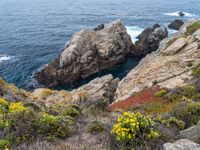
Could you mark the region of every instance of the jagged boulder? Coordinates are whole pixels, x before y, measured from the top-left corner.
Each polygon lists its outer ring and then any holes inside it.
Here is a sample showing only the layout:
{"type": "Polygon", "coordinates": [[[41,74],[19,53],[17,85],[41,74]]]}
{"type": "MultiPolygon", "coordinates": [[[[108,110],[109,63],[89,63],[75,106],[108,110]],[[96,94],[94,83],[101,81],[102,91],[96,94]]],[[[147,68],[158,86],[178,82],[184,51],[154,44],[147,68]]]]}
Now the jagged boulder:
{"type": "Polygon", "coordinates": [[[147,54],[157,50],[159,45],[159,42],[168,36],[168,33],[166,28],[164,27],[160,27],[160,25],[156,24],[152,27],[147,28],[137,37],[138,39],[132,49],[131,54],[131,55],[136,56],[143,56],[147,55],[147,54]]]}
{"type": "Polygon", "coordinates": [[[100,30],[96,30],[84,29],[80,31],[73,36],[60,55],[60,56],[44,68],[38,73],[37,72],[36,77],[39,82],[48,86],[52,86],[61,85],[73,82],[77,80],[87,78],[87,77],[103,70],[114,66],[124,61],[132,46],[132,41],[121,21],[118,20],[111,23],[106,26],[100,30]]]}

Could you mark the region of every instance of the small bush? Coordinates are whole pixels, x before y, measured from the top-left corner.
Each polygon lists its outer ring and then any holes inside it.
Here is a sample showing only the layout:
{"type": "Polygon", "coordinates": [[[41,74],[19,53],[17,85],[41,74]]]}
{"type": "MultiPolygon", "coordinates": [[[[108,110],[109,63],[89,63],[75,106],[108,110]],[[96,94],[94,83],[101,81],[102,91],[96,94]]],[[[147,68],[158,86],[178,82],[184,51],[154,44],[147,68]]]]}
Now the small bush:
{"type": "Polygon", "coordinates": [[[200,64],[196,66],[192,72],[192,75],[195,76],[200,76],[200,64]]]}
{"type": "Polygon", "coordinates": [[[199,21],[197,22],[196,22],[191,25],[187,27],[187,34],[193,34],[199,27],[200,29],[200,21],[199,21]]]}
{"type": "Polygon", "coordinates": [[[0,106],[5,107],[9,105],[9,104],[5,99],[1,98],[0,99],[0,106]]]}
{"type": "Polygon", "coordinates": [[[5,139],[0,139],[0,150],[8,150],[8,149],[10,146],[10,141],[5,139]]]}
{"type": "Polygon", "coordinates": [[[79,115],[80,114],[80,110],[77,109],[77,108],[70,106],[68,106],[68,108],[67,106],[63,112],[63,115],[68,116],[74,117],[79,115]]]}
{"type": "Polygon", "coordinates": [[[14,113],[20,112],[24,112],[28,110],[28,108],[24,106],[25,105],[21,102],[17,102],[15,103],[11,103],[9,107],[9,112],[14,113]]]}
{"type": "Polygon", "coordinates": [[[185,123],[181,120],[179,120],[174,117],[170,117],[170,118],[166,120],[163,120],[160,122],[170,128],[172,126],[170,125],[175,125],[180,129],[184,129],[185,125],[185,123]]]}
{"type": "Polygon", "coordinates": [[[131,148],[135,148],[136,145],[142,145],[146,143],[143,143],[157,138],[158,138],[159,135],[157,131],[154,130],[153,125],[154,127],[154,122],[149,118],[144,116],[140,113],[132,113],[124,112],[122,117],[120,117],[118,118],[118,122],[114,125],[112,131],[110,132],[114,134],[117,136],[117,140],[124,146],[129,145],[131,145],[131,148]]]}
{"type": "Polygon", "coordinates": [[[183,102],[174,107],[172,111],[170,112],[171,116],[173,116],[178,119],[183,121],[184,123],[185,121],[185,127],[187,128],[196,124],[197,124],[197,123],[200,119],[200,102],[183,102]]]}
{"type": "Polygon", "coordinates": [[[104,129],[102,123],[101,123],[98,121],[95,121],[91,122],[91,123],[88,128],[88,131],[91,132],[95,133],[96,132],[102,132],[104,129]]]}
{"type": "Polygon", "coordinates": [[[37,120],[38,133],[41,134],[46,135],[50,137],[54,137],[53,136],[64,138],[63,137],[69,136],[72,131],[73,119],[69,117],[61,116],[55,116],[42,112],[41,114],[40,112],[40,117],[38,121],[37,120]]]}
{"type": "Polygon", "coordinates": [[[165,90],[161,90],[157,92],[156,91],[155,96],[160,97],[162,97],[166,95],[167,93],[167,91],[165,90]]]}

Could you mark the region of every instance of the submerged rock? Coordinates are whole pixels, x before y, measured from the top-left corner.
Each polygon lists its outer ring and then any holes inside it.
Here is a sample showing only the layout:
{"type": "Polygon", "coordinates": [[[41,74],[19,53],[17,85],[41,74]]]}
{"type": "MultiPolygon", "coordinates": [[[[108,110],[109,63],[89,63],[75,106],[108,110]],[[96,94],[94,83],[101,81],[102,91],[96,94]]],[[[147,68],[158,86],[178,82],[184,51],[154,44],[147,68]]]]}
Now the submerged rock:
{"type": "Polygon", "coordinates": [[[179,19],[176,19],[168,25],[168,27],[175,30],[179,30],[180,28],[184,23],[183,21],[179,19]]]}
{"type": "Polygon", "coordinates": [[[200,150],[200,145],[189,140],[185,139],[181,139],[173,143],[166,143],[163,145],[163,149],[166,150],[200,150]]]}
{"type": "Polygon", "coordinates": [[[131,54],[131,55],[136,56],[143,56],[147,55],[147,54],[157,50],[159,45],[159,42],[168,36],[168,33],[166,28],[164,27],[160,27],[160,25],[159,24],[155,24],[152,28],[146,28],[137,38],[140,40],[136,41],[136,42],[132,49],[131,54]]]}
{"type": "Polygon", "coordinates": [[[40,83],[44,84],[48,86],[52,86],[61,85],[74,82],[74,81],[87,78],[87,77],[103,70],[114,66],[124,61],[126,57],[129,52],[132,45],[131,39],[121,21],[118,20],[109,24],[102,29],[97,31],[86,29],[81,30],[75,34],[66,46],[60,55],[58,59],[55,60],[48,65],[41,71],[37,73],[36,77],[40,83]]]}

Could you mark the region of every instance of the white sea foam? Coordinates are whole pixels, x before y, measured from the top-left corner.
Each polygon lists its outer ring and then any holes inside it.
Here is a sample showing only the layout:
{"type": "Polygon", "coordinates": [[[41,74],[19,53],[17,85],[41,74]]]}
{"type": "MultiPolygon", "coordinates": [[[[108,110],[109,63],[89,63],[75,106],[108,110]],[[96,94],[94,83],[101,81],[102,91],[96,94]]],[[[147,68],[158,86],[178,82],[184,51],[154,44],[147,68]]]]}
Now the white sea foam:
{"type": "Polygon", "coordinates": [[[144,29],[137,26],[132,26],[130,27],[126,27],[127,29],[128,34],[130,35],[133,43],[135,43],[135,41],[139,40],[136,38],[143,30],[144,29]]]}
{"type": "Polygon", "coordinates": [[[4,55],[6,54],[0,54],[0,63],[4,61],[8,61],[14,58],[14,56],[4,55]]]}
{"type": "Polygon", "coordinates": [[[16,61],[21,57],[23,57],[21,55],[16,57],[17,56],[12,56],[4,54],[0,54],[0,63],[7,62],[12,62],[16,61]]]}
{"type": "MultiPolygon", "coordinates": [[[[179,12],[181,11],[176,11],[178,12],[165,13],[164,14],[164,15],[173,16],[179,16],[179,12]]],[[[184,13],[186,17],[196,17],[196,15],[191,13],[186,12],[182,12],[184,13]]]]}

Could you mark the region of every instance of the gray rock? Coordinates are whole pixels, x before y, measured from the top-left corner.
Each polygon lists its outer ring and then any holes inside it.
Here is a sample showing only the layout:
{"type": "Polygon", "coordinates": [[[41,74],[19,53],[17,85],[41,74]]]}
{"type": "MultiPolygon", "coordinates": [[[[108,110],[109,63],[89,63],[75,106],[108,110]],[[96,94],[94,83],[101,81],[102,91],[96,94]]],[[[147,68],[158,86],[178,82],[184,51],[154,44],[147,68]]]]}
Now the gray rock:
{"type": "Polygon", "coordinates": [[[87,77],[103,70],[114,66],[124,61],[132,46],[132,41],[121,21],[118,20],[109,24],[102,29],[97,31],[86,29],[84,29],[75,34],[66,46],[62,53],[60,54],[59,58],[55,60],[47,66],[41,71],[36,75],[36,77],[40,83],[50,86],[62,85],[64,84],[71,83],[77,80],[87,78],[87,77]]]}
{"type": "Polygon", "coordinates": [[[156,24],[151,28],[146,28],[137,38],[140,40],[136,41],[136,42],[132,49],[131,54],[131,55],[136,56],[143,56],[147,55],[147,54],[157,50],[159,45],[159,42],[168,36],[168,33],[166,28],[164,27],[160,27],[160,25],[156,24]]]}
{"type": "Polygon", "coordinates": [[[168,25],[168,27],[175,30],[179,30],[180,28],[184,23],[183,21],[179,19],[176,19],[168,25]]]}
{"type": "Polygon", "coordinates": [[[182,47],[186,45],[186,39],[182,37],[180,38],[179,38],[176,40],[163,51],[162,53],[166,55],[173,55],[177,53],[181,48],[184,48],[182,47]]]}
{"type": "Polygon", "coordinates": [[[178,15],[182,17],[186,15],[181,11],[177,13],[180,14],[178,15]]]}
{"type": "Polygon", "coordinates": [[[98,25],[95,29],[94,27],[94,31],[98,31],[104,29],[104,24],[102,24],[98,25]]]}
{"type": "Polygon", "coordinates": [[[185,130],[182,130],[180,133],[181,138],[185,138],[195,142],[198,143],[200,143],[200,120],[197,125],[191,127],[185,130]]]}
{"type": "Polygon", "coordinates": [[[163,149],[166,150],[200,150],[200,145],[189,140],[185,139],[181,139],[173,143],[166,143],[163,145],[163,149]]]}

